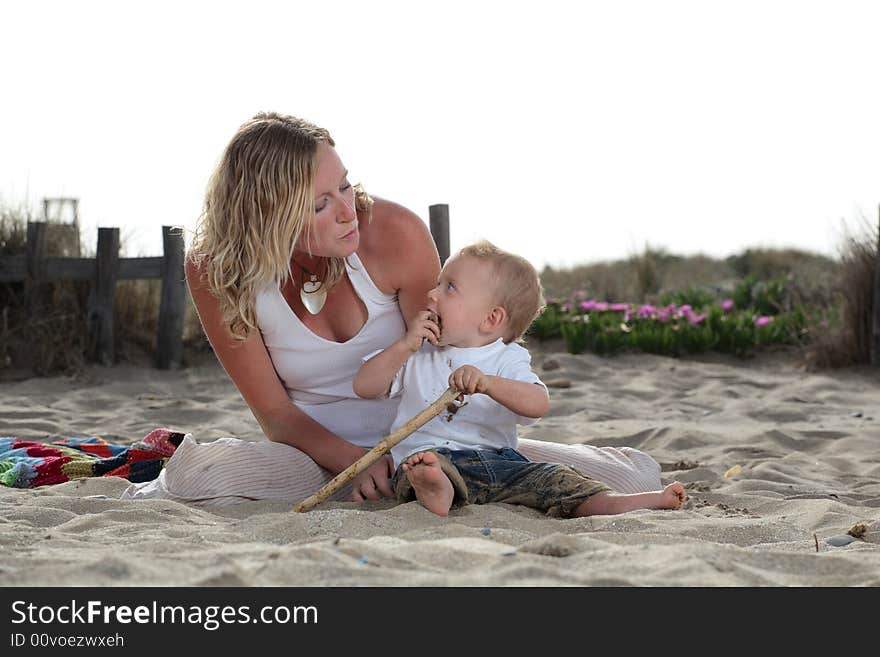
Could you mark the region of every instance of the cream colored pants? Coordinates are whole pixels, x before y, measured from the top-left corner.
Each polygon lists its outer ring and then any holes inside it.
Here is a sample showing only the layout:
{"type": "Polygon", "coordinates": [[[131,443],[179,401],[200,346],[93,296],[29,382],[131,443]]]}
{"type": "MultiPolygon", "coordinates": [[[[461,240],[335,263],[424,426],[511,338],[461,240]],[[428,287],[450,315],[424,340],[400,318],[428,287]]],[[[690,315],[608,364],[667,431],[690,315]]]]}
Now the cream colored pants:
{"type": "MultiPolygon", "coordinates": [[[[223,506],[251,500],[298,502],[312,495],[332,479],[333,475],[319,466],[304,453],[292,446],[266,441],[249,442],[233,438],[223,438],[200,444],[188,433],[156,480],[132,485],[123,492],[122,499],[161,498],[208,506],[223,506]]],[[[652,457],[636,449],[562,444],[520,438],[517,449],[530,460],[570,465],[590,477],[604,483],[615,491],[625,493],[643,492],[661,489],[660,466],[652,457]]],[[[350,484],[333,495],[330,499],[345,500],[350,496],[350,484]]]]}

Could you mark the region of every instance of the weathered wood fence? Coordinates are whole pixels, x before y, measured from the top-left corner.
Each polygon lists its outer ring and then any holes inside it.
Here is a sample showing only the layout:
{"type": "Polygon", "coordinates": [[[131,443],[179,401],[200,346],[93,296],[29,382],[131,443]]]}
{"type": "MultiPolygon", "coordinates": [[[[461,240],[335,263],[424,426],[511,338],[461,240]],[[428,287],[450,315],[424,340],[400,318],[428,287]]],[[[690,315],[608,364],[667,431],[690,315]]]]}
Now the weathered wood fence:
{"type": "Polygon", "coordinates": [[[87,358],[108,365],[115,361],[113,300],[117,280],[162,279],[155,362],[159,369],[173,369],[181,366],[183,349],[183,325],[186,298],[184,264],[184,243],[181,228],[162,226],[164,255],[159,257],[119,258],[119,228],[99,228],[96,258],[47,257],[49,225],[45,222],[28,222],[25,254],[0,258],[0,282],[25,281],[25,306],[29,317],[37,316],[48,308],[49,283],[55,281],[90,281],[91,287],[85,320],[88,328],[87,358]]]}

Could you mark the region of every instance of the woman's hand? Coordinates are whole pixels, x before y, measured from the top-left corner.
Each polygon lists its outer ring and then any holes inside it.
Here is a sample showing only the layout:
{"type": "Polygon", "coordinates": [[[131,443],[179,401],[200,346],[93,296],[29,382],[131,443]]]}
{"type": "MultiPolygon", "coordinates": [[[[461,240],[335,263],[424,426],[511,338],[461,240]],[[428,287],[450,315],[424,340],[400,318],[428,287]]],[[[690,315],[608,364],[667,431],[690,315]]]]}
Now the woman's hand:
{"type": "Polygon", "coordinates": [[[357,502],[361,502],[367,499],[374,500],[393,496],[391,481],[394,471],[393,459],[389,454],[385,454],[378,460],[353,480],[353,487],[350,500],[357,502]]]}
{"type": "Polygon", "coordinates": [[[421,348],[424,339],[427,339],[432,344],[436,346],[439,341],[441,333],[436,314],[429,310],[421,310],[409,323],[409,327],[403,339],[410,351],[415,352],[421,348]]]}

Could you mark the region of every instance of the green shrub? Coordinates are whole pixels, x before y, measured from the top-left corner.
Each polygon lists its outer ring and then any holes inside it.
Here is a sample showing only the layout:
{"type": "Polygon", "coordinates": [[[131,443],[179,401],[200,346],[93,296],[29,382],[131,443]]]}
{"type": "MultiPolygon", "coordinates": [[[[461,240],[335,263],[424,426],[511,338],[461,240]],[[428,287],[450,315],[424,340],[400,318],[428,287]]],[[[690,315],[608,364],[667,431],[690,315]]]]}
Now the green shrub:
{"type": "Polygon", "coordinates": [[[563,312],[560,302],[549,299],[544,310],[532,323],[527,331],[527,335],[534,337],[538,340],[541,341],[562,337],[561,328],[563,312]]]}
{"type": "Polygon", "coordinates": [[[665,293],[660,296],[659,302],[662,307],[671,304],[675,304],[676,306],[689,305],[696,310],[708,307],[716,302],[716,296],[702,288],[692,287],[681,290],[665,293]]]}

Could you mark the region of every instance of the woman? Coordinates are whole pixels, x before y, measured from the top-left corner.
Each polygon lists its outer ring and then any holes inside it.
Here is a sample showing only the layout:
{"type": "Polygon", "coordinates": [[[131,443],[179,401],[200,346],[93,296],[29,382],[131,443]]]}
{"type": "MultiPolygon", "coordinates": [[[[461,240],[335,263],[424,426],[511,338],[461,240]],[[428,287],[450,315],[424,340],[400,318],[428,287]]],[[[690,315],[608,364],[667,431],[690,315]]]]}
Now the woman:
{"type": "MultiPolygon", "coordinates": [[[[406,332],[406,320],[422,309],[441,269],[436,249],[424,222],[412,212],[390,201],[370,198],[363,189],[352,185],[329,132],[299,118],[262,112],[242,125],[227,147],[209,183],[204,210],[186,264],[187,281],[201,322],[218,358],[250,408],[269,441],[246,442],[228,438],[200,445],[189,436],[178,448],[157,481],[130,487],[126,497],[171,497],[192,502],[218,503],[250,499],[303,500],[356,460],[389,431],[397,399],[363,400],[352,391],[353,378],[365,357],[390,345],[406,332]]],[[[567,463],[621,492],[639,492],[659,488],[659,465],[639,450],[564,445],[521,439],[520,450],[532,460],[567,463]]],[[[385,457],[366,470],[340,495],[358,501],[391,496],[392,459],[385,457]]]]}

